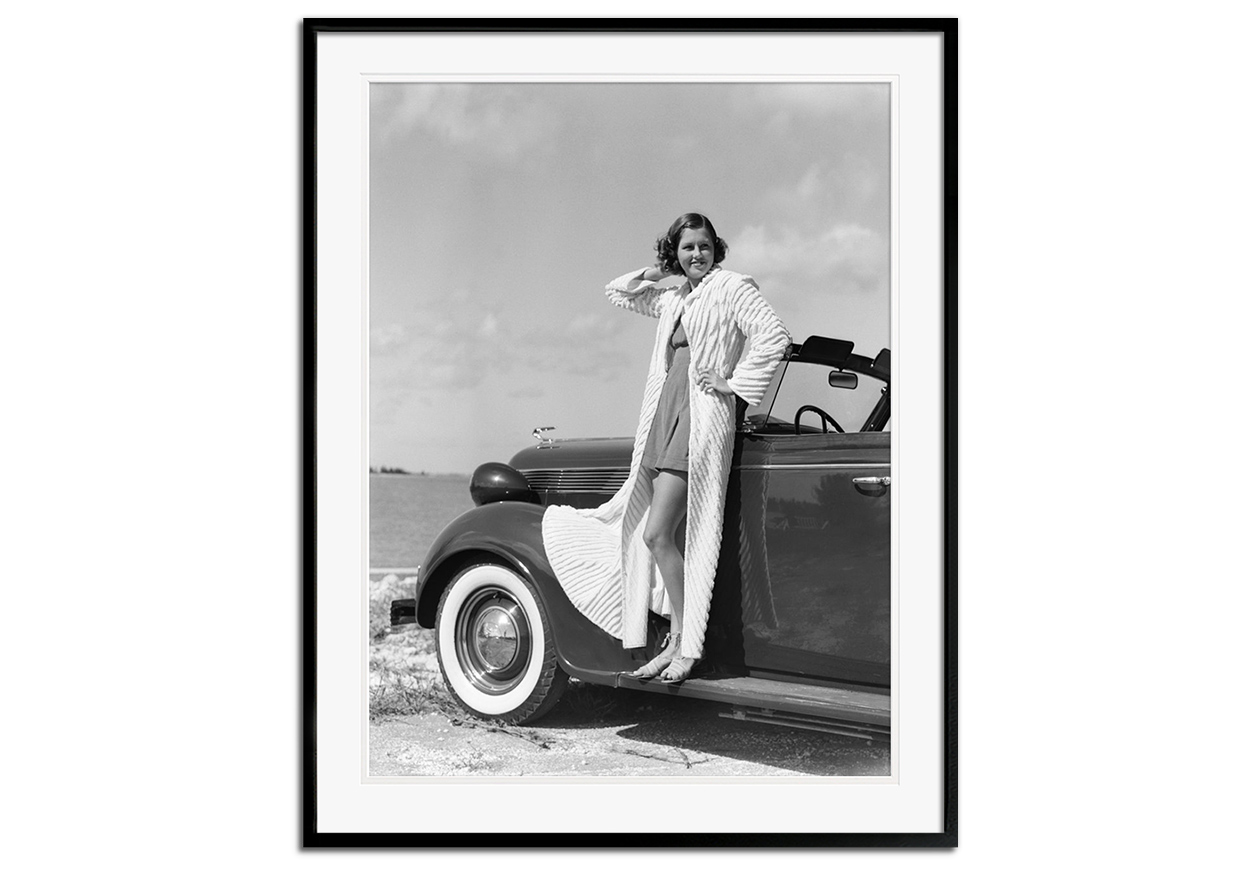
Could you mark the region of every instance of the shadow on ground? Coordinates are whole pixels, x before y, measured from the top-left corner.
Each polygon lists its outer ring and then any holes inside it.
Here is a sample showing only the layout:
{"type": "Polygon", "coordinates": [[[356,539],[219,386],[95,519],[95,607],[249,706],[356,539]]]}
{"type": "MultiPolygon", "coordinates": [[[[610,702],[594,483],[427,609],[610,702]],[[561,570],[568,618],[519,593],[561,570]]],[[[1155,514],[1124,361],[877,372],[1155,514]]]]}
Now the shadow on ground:
{"type": "Polygon", "coordinates": [[[611,729],[618,740],[685,751],[684,756],[698,763],[698,756],[723,758],[809,775],[890,775],[890,744],[811,730],[797,729],[743,721],[720,715],[732,711],[726,704],[661,695],[641,691],[572,684],[560,703],[532,729],[611,729]]]}

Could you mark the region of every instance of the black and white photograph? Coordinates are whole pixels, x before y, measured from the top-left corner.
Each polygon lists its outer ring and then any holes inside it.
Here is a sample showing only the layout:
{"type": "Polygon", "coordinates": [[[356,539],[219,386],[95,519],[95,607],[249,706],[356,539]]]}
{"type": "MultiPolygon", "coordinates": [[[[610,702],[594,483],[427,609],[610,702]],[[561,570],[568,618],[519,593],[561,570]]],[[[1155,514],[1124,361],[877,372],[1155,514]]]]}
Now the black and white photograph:
{"type": "Polygon", "coordinates": [[[7,8],[3,69],[3,460],[4,851],[5,871],[176,873],[525,869],[553,873],[869,871],[875,873],[1229,872],[1243,856],[1241,799],[1250,769],[1240,734],[1245,659],[1245,401],[1247,166],[1245,8],[1230,3],[1138,4],[773,0],[633,1],[626,10],[561,0],[343,4],[68,2],[7,8]]]}
{"type": "Polygon", "coordinates": [[[373,82],[369,86],[369,355],[370,775],[891,776],[890,392],[892,83],[868,81],[632,83],[373,82]]]}

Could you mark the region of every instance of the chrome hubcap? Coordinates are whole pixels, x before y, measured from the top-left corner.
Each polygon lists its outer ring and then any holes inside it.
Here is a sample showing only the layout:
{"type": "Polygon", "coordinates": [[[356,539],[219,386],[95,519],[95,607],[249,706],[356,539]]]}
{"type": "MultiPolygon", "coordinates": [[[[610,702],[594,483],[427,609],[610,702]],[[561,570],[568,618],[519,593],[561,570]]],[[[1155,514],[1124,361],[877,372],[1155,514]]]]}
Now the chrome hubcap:
{"type": "Polygon", "coordinates": [[[472,595],[462,606],[457,616],[455,640],[456,656],[465,675],[477,689],[488,694],[501,695],[515,688],[523,678],[531,653],[531,631],[523,609],[508,592],[497,587],[485,587],[472,595]]]}
{"type": "Polygon", "coordinates": [[[490,606],[479,615],[473,635],[473,642],[477,655],[484,665],[495,672],[505,668],[514,660],[518,647],[516,626],[508,612],[496,606],[490,606]]]}

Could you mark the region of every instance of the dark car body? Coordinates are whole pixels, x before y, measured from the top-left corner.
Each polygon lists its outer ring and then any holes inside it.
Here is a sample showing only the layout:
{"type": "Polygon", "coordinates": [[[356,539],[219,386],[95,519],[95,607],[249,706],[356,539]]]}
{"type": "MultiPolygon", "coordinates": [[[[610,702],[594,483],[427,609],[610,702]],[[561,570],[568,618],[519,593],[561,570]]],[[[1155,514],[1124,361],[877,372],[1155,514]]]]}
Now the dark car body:
{"type": "MultiPolygon", "coordinates": [[[[536,429],[537,444],[519,452],[508,462],[480,466],[470,487],[477,507],[451,522],[433,544],[419,573],[414,598],[393,603],[392,621],[440,628],[441,664],[463,662],[469,682],[488,694],[515,684],[521,665],[501,666],[540,639],[553,650],[552,684],[558,688],[563,675],[594,683],[726,701],[741,716],[871,736],[889,731],[891,657],[890,350],[869,357],[855,354],[853,343],[815,336],[791,346],[762,404],[741,411],[726,498],[723,536],[701,671],[688,681],[671,686],[622,677],[646,660],[654,647],[630,651],[579,613],[564,594],[544,553],[541,524],[546,505],[598,506],[622,486],[629,471],[632,438],[552,440],[536,429]],[[440,619],[440,601],[458,574],[481,565],[498,566],[521,579],[534,594],[542,616],[527,617],[505,590],[480,599],[473,620],[440,619]],[[506,657],[489,656],[499,634],[510,634],[506,657]],[[481,616],[494,618],[484,638],[481,616]],[[485,660],[477,656],[483,641],[488,647],[485,660]]],[[[548,693],[538,707],[492,714],[490,697],[460,698],[472,711],[511,720],[534,719],[554,703],[548,693]]],[[[651,642],[659,640],[667,621],[653,615],[651,642]]]]}

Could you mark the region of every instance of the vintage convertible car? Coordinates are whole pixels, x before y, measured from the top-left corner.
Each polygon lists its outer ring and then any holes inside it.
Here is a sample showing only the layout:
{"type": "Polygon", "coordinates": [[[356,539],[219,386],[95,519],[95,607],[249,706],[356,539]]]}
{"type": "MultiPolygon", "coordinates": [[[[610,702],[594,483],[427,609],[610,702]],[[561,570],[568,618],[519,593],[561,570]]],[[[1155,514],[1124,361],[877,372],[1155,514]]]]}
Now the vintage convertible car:
{"type": "Polygon", "coordinates": [[[577,611],[559,586],[544,551],[540,520],[547,504],[594,507],[610,498],[627,477],[633,438],[549,439],[546,428],[535,429],[536,445],[518,452],[508,464],[484,463],[474,474],[469,488],[476,507],[450,523],[433,544],[418,573],[414,597],[393,601],[390,621],[436,629],[438,659],[449,690],[468,711],[481,716],[517,724],[537,720],[557,702],[571,677],[584,682],[721,701],[731,706],[727,715],[874,738],[889,734],[890,722],[890,350],[884,349],[871,358],[854,353],[852,342],[816,336],[791,346],[761,404],[741,411],[727,495],[723,537],[703,659],[693,678],[674,686],[623,677],[651,656],[668,621],[652,614],[647,649],[628,650],[577,611]]]}

